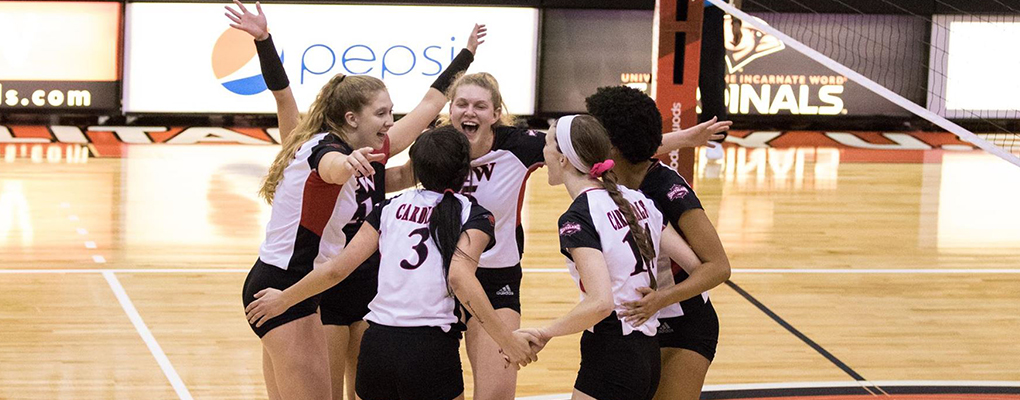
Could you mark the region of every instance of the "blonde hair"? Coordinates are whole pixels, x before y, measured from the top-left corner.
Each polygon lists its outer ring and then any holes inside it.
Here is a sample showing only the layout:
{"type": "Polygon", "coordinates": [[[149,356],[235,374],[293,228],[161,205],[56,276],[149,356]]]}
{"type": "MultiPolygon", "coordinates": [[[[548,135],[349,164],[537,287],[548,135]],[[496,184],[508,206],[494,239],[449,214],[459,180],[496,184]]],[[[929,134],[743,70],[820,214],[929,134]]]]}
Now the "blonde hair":
{"type": "Polygon", "coordinates": [[[385,84],[377,78],[362,75],[348,76],[337,74],[321,89],[308,111],[284,142],[280,151],[271,165],[259,192],[259,196],[271,205],[278,185],[282,179],[284,170],[290,163],[299,148],[315,134],[326,132],[336,135],[348,143],[345,116],[347,112],[358,112],[370,102],[374,94],[387,88],[385,84]]]}
{"type": "MultiPolygon", "coordinates": [[[[515,122],[515,118],[508,110],[500,92],[499,85],[494,76],[485,72],[480,72],[471,74],[463,74],[457,77],[451,85],[447,92],[447,97],[453,101],[458,89],[463,86],[470,85],[474,85],[487,90],[492,94],[490,100],[495,108],[501,110],[501,118],[492,126],[513,126],[515,122]]],[[[449,123],[448,120],[438,125],[444,125],[449,123]]]]}

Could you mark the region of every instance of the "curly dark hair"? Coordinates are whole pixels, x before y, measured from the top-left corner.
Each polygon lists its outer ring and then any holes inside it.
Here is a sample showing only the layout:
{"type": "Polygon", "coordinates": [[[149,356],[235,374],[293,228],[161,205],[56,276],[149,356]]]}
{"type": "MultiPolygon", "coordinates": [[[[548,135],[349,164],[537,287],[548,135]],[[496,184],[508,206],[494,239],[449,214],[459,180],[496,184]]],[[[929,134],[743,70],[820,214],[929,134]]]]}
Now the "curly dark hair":
{"type": "Polygon", "coordinates": [[[599,120],[608,132],[612,145],[617,148],[623,157],[631,163],[639,163],[652,157],[662,142],[662,118],[654,100],[641,91],[627,86],[599,87],[596,92],[585,99],[587,112],[599,120]]]}

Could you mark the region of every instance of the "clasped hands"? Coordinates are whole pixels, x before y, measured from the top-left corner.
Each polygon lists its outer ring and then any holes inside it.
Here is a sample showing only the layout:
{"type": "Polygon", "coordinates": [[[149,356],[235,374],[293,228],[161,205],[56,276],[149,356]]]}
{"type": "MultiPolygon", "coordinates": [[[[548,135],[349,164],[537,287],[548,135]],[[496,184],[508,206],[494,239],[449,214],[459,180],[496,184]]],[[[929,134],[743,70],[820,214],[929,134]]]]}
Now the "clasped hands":
{"type": "Polygon", "coordinates": [[[501,347],[500,352],[506,362],[506,369],[512,365],[519,369],[531,363],[538,361],[538,353],[543,349],[551,338],[538,328],[522,328],[511,333],[511,338],[510,343],[501,347]]]}

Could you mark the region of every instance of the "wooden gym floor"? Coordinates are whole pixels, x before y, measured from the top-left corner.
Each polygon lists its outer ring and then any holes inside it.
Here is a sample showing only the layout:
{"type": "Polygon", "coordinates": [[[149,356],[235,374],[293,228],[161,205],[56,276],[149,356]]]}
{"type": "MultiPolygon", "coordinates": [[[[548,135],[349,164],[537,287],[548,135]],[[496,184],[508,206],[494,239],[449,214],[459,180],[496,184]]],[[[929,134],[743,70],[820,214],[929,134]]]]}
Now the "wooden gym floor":
{"type": "MultiPolygon", "coordinates": [[[[751,149],[730,147],[723,163],[699,159],[694,186],[721,236],[734,269],[731,281],[711,292],[722,323],[718,356],[708,375],[706,393],[744,388],[966,384],[1020,386],[1020,169],[978,151],[933,151],[916,158],[921,162],[863,162],[858,150],[821,148],[751,149]]],[[[108,398],[143,399],[265,399],[258,340],[245,323],[240,300],[241,284],[257,253],[269,209],[254,196],[260,179],[278,146],[207,145],[141,145],[127,148],[124,158],[46,162],[17,157],[0,158],[0,399],[108,398]]],[[[544,323],[571,308],[579,296],[558,253],[553,221],[569,202],[563,187],[548,187],[544,168],[531,177],[524,213],[527,241],[522,292],[525,327],[544,323]]],[[[579,361],[577,337],[554,339],[537,364],[520,371],[518,397],[553,399],[570,392],[579,361]]]]}

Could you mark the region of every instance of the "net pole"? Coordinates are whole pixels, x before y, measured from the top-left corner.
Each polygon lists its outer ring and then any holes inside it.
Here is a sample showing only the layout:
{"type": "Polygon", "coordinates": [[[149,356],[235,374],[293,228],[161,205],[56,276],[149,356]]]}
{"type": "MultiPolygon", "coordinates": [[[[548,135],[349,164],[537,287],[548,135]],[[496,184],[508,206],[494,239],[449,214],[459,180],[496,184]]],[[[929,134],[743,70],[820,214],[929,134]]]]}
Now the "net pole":
{"type": "MultiPolygon", "coordinates": [[[[663,128],[666,133],[689,128],[697,124],[696,103],[696,93],[698,85],[703,5],[702,1],[657,0],[653,25],[653,53],[652,93],[663,120],[663,128]]],[[[693,183],[695,151],[692,147],[673,151],[667,155],[660,155],[660,160],[674,168],[689,182],[693,183]]]]}

